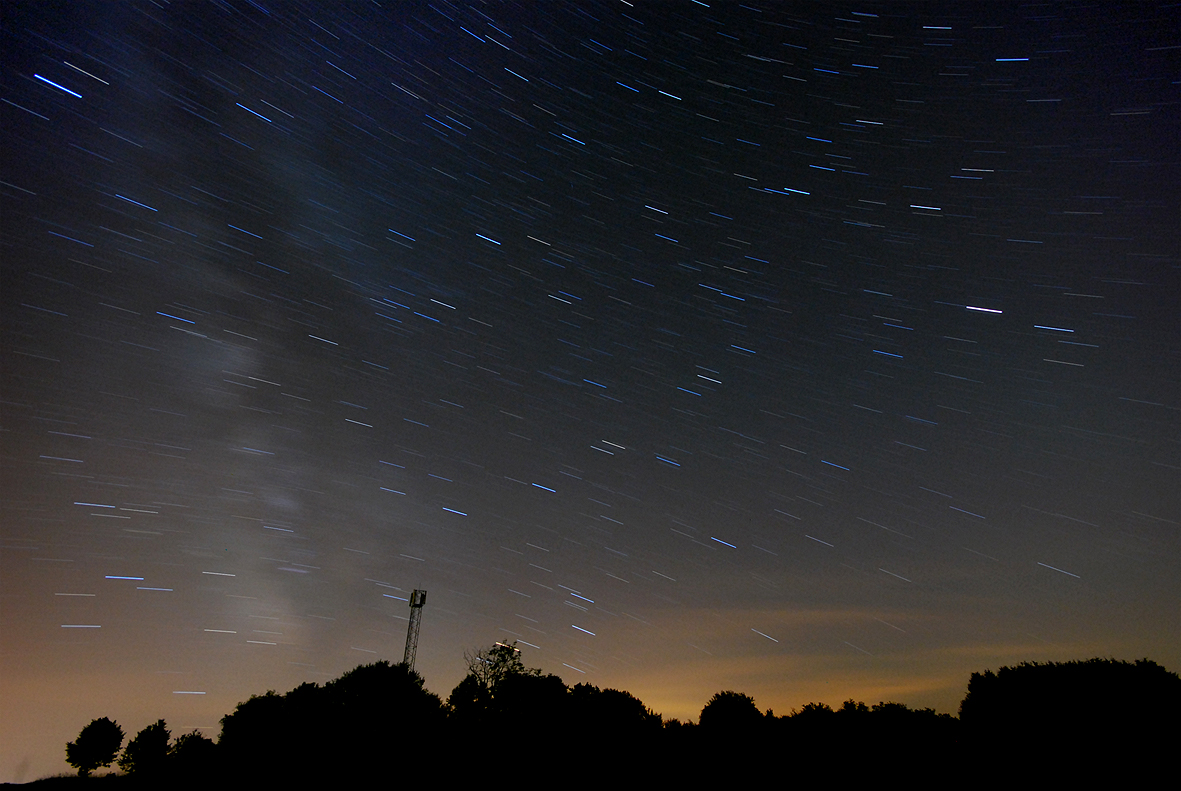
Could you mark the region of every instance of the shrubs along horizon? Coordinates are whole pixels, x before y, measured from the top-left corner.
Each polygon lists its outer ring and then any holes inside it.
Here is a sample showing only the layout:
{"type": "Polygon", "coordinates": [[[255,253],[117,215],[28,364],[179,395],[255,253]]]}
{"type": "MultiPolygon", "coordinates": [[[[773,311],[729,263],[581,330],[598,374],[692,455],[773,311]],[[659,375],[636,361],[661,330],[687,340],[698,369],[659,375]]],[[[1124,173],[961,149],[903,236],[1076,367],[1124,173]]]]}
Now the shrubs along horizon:
{"type": "Polygon", "coordinates": [[[1174,720],[1181,701],[1181,677],[1146,658],[1132,662],[1096,658],[1059,663],[1024,662],[1017,666],[972,673],[959,713],[966,739],[979,754],[993,757],[987,764],[994,775],[1018,772],[1054,784],[1069,782],[1121,784],[1174,753],[1179,732],[1174,720]]]}
{"type": "MultiPolygon", "coordinates": [[[[221,776],[235,776],[255,785],[457,787],[483,782],[491,771],[509,770],[560,787],[597,788],[612,785],[781,787],[861,784],[889,770],[926,783],[952,780],[959,786],[990,788],[1029,779],[1052,785],[1059,780],[1129,783],[1164,768],[1177,732],[1171,718],[1181,698],[1181,677],[1145,659],[1132,663],[1101,659],[1055,664],[1030,663],[972,674],[958,717],[887,701],[873,706],[849,699],[837,709],[814,702],[783,716],[760,712],[752,697],[730,690],[717,693],[703,707],[698,724],[662,718],[628,692],[581,683],[568,688],[560,677],[525,667],[514,644],[502,644],[468,656],[472,669],[443,702],[412,669],[384,661],[356,667],[322,686],[307,682],[281,695],[272,690],[242,702],[223,718],[217,744],[196,732],[180,736],[169,748],[167,727],[161,719],[138,733],[119,758],[125,772],[159,786],[204,788],[221,776]],[[785,749],[800,760],[777,760],[785,749]]],[[[92,721],[67,748],[68,761],[83,775],[114,760],[123,738],[122,729],[106,718],[92,721]]]]}

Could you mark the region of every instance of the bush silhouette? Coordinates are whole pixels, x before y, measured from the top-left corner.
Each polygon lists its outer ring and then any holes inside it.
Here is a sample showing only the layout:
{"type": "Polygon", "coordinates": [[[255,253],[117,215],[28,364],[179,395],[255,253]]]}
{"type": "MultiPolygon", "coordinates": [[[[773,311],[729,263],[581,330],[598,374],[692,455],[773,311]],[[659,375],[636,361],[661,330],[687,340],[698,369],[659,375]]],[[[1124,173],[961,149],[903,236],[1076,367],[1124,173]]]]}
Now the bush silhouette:
{"type": "Polygon", "coordinates": [[[966,696],[960,706],[960,720],[978,735],[995,730],[1003,721],[1009,734],[1036,732],[1058,739],[1066,738],[1084,743],[1115,738],[1150,739],[1154,723],[1161,723],[1163,712],[1175,712],[1181,700],[1181,677],[1148,660],[1132,663],[1098,658],[1080,662],[1050,663],[1027,663],[971,675],[966,696]]]}
{"type": "MultiPolygon", "coordinates": [[[[388,768],[377,758],[395,745],[417,743],[427,753],[435,749],[445,716],[441,699],[424,688],[422,677],[405,666],[382,662],[357,667],[322,687],[308,682],[281,696],[272,691],[239,704],[233,713],[223,718],[218,746],[227,769],[257,781],[266,778],[267,782],[338,783],[362,786],[374,785],[388,768]]],[[[407,781],[421,781],[431,762],[425,759],[403,775],[407,781]]]]}
{"type": "Polygon", "coordinates": [[[329,718],[332,723],[332,742],[341,755],[352,755],[357,762],[371,761],[391,745],[416,743],[425,748],[441,728],[445,717],[442,701],[434,694],[425,689],[422,677],[404,665],[380,662],[359,667],[326,684],[323,691],[330,709],[329,718]]]}
{"type": "Polygon", "coordinates": [[[750,733],[762,724],[763,717],[751,696],[732,691],[724,691],[715,694],[704,707],[699,718],[699,726],[706,731],[736,735],[750,733]]]}
{"type": "Polygon", "coordinates": [[[97,768],[110,766],[114,761],[122,744],[124,733],[116,723],[105,717],[93,720],[81,731],[76,741],[67,743],[66,747],[67,763],[78,769],[79,776],[85,777],[97,768]]]}
{"type": "Polygon", "coordinates": [[[212,775],[217,769],[218,752],[215,743],[198,732],[194,731],[178,737],[169,749],[167,764],[169,774],[175,778],[183,778],[192,784],[196,784],[212,775]]]}
{"type": "Polygon", "coordinates": [[[482,684],[476,676],[469,673],[453,690],[447,701],[451,723],[461,729],[470,729],[482,727],[492,702],[492,691],[482,684]]]}
{"type": "Polygon", "coordinates": [[[466,651],[464,655],[469,672],[453,690],[447,701],[448,727],[469,739],[474,739],[476,744],[486,744],[490,738],[481,732],[504,714],[504,707],[497,708],[496,702],[498,693],[504,683],[504,700],[522,695],[517,684],[508,680],[520,677],[539,678],[542,673],[538,668],[525,668],[515,641],[511,643],[497,643],[490,647],[473,651],[466,651]]]}
{"type": "Polygon", "coordinates": [[[1126,783],[1135,776],[1151,777],[1152,768],[1165,769],[1164,758],[1175,750],[1176,727],[1171,723],[1181,701],[1181,677],[1146,659],[1134,663],[1097,658],[1081,662],[1029,663],[972,674],[959,712],[972,751],[988,756],[995,772],[1023,771],[1051,782],[1081,781],[1126,783]]]}
{"type": "Polygon", "coordinates": [[[517,742],[541,749],[567,737],[559,735],[569,722],[569,697],[568,690],[561,678],[555,675],[538,676],[515,674],[503,678],[497,685],[493,694],[491,713],[502,743],[517,742]]]}
{"type": "Polygon", "coordinates": [[[578,734],[584,742],[599,743],[610,741],[624,746],[641,742],[651,742],[659,737],[662,726],[661,718],[645,706],[639,699],[627,692],[613,689],[601,689],[590,684],[582,683],[570,689],[570,718],[578,734]]]}
{"type": "Polygon", "coordinates": [[[170,734],[163,720],[159,720],[140,731],[127,745],[117,762],[120,768],[127,774],[141,776],[158,775],[163,771],[165,762],[168,755],[170,734]]]}

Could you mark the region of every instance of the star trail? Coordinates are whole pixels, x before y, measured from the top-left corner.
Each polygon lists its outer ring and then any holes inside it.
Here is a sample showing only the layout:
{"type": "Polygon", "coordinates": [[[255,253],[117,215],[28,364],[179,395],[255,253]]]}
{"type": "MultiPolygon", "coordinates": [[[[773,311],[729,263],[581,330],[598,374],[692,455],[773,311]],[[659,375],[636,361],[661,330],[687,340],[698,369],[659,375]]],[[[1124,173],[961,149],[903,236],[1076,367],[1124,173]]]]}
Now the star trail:
{"type": "Polygon", "coordinates": [[[571,2],[248,2],[7,3],[2,7],[0,346],[0,560],[4,781],[65,771],[63,746],[88,720],[109,715],[133,733],[157,718],[216,737],[220,717],[252,694],[330,679],[360,663],[401,658],[411,590],[428,589],[416,667],[443,698],[464,675],[463,650],[516,639],[530,667],[634,694],[664,716],[694,719],[711,693],[736,688],[782,714],[809,701],[894,700],[954,713],[971,672],[1005,663],[1111,656],[1181,666],[1179,155],[1177,7],[1156,4],[571,2]]]}

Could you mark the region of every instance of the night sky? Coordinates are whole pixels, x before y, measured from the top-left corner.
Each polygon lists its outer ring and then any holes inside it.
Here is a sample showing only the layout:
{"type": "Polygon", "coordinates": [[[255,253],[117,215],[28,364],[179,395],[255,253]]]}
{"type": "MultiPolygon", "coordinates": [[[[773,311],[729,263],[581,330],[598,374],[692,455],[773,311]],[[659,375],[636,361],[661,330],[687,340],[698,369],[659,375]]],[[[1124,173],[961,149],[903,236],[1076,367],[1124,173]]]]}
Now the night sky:
{"type": "Polygon", "coordinates": [[[443,698],[465,673],[464,650],[517,639],[526,664],[575,682],[627,689],[664,716],[693,720],[713,692],[736,688],[781,715],[809,701],[893,700],[955,713],[971,672],[1027,660],[1145,657],[1181,669],[1179,158],[1178,7],[1152,4],[879,4],[247,2],[0,4],[2,455],[0,538],[0,781],[66,771],[63,745],[94,717],[116,718],[129,735],[163,716],[175,735],[196,727],[216,738],[219,718],[252,694],[330,680],[359,663],[402,660],[410,591],[427,589],[416,668],[443,698]]]}

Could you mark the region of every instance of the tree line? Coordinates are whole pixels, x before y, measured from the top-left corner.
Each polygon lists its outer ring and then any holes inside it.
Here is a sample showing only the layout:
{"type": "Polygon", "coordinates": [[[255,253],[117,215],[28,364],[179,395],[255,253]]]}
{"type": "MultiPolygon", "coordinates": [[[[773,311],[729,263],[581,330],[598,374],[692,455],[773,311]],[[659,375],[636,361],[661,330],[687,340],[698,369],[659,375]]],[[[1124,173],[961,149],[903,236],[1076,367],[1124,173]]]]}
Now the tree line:
{"type": "Polygon", "coordinates": [[[358,666],[326,684],[305,683],[281,695],[273,691],[251,697],[223,718],[217,742],[194,731],[172,740],[163,719],[143,729],[123,747],[123,729],[107,718],[93,720],[66,749],[67,761],[83,776],[116,763],[129,784],[194,788],[233,775],[250,784],[314,786],[452,788],[504,778],[527,784],[571,788],[643,785],[653,787],[786,787],[843,786],[893,779],[911,784],[977,786],[1123,782],[1164,770],[1177,742],[1181,677],[1146,659],[1133,662],[1104,659],[1059,663],[1029,663],[971,674],[958,717],[889,701],[872,706],[849,699],[837,709],[814,702],[783,716],[760,711],[750,696],[727,689],[710,697],[696,723],[662,718],[630,693],[583,683],[568,687],[561,678],[524,665],[516,643],[501,643],[466,655],[469,672],[445,701],[425,688],[422,677],[405,666],[381,662],[358,666]]]}

